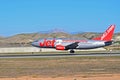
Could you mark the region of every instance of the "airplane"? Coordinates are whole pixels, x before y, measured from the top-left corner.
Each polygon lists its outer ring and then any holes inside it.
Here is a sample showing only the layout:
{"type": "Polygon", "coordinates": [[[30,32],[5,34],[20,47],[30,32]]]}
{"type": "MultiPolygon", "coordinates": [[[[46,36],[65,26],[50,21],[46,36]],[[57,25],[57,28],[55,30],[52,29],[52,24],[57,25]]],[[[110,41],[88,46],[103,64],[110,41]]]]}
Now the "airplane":
{"type": "Polygon", "coordinates": [[[70,53],[74,53],[75,52],[74,49],[91,49],[98,48],[111,45],[112,43],[112,37],[114,33],[115,25],[111,25],[103,34],[90,40],[84,39],[76,39],[72,38],[74,39],[70,38],[72,39],[62,38],[51,38],[39,39],[32,42],[32,46],[38,47],[41,48],[55,48],[57,50],[70,50],[70,53]]]}

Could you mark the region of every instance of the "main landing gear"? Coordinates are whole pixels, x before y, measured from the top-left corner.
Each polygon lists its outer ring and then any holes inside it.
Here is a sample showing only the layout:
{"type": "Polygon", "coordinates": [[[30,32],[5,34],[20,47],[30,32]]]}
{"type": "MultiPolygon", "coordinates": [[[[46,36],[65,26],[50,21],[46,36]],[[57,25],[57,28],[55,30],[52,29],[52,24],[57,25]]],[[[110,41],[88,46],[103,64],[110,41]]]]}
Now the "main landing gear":
{"type": "Polygon", "coordinates": [[[76,52],[72,49],[71,48],[70,53],[73,53],[76,52]]]}

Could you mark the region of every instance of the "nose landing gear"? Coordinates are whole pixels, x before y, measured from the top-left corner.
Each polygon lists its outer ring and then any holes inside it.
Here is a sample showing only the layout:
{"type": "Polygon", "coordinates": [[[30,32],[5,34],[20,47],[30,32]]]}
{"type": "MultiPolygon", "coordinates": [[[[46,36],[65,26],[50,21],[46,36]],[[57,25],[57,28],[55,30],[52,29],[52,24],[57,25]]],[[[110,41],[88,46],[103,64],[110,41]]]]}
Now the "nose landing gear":
{"type": "Polygon", "coordinates": [[[72,49],[71,48],[70,53],[73,53],[76,52],[72,49]]]}

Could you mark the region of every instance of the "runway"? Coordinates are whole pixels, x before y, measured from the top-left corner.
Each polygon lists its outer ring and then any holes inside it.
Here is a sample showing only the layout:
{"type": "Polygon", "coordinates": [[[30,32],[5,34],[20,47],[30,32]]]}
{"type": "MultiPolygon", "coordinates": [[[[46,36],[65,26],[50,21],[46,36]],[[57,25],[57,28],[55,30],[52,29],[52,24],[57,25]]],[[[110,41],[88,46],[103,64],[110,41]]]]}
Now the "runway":
{"type": "Polygon", "coordinates": [[[117,52],[113,53],[114,52],[110,53],[79,53],[81,54],[77,53],[72,54],[68,53],[61,53],[63,54],[59,53],[53,54],[54,53],[44,54],[25,54],[21,55],[23,54],[19,55],[0,55],[0,59],[5,58],[51,58],[64,57],[93,57],[91,56],[95,57],[96,55],[96,57],[105,56],[107,57],[112,56],[120,56],[120,53],[119,52],[115,53],[117,52]]]}

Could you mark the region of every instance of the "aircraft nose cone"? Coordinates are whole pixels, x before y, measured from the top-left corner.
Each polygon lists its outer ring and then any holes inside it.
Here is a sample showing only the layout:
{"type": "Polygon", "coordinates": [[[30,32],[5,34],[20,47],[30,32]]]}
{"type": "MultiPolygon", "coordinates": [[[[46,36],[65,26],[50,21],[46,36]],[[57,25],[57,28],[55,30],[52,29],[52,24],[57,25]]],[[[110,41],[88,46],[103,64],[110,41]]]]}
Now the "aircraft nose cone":
{"type": "Polygon", "coordinates": [[[36,47],[40,46],[38,44],[38,42],[32,42],[31,45],[36,47]]]}
{"type": "Polygon", "coordinates": [[[34,46],[34,42],[32,42],[31,45],[34,46]]]}

